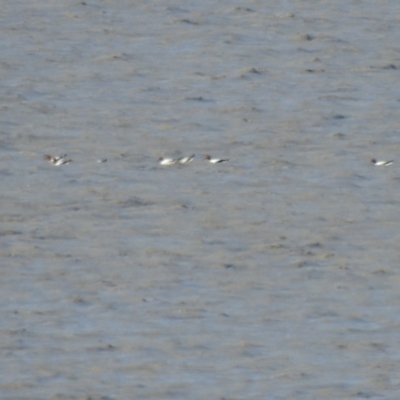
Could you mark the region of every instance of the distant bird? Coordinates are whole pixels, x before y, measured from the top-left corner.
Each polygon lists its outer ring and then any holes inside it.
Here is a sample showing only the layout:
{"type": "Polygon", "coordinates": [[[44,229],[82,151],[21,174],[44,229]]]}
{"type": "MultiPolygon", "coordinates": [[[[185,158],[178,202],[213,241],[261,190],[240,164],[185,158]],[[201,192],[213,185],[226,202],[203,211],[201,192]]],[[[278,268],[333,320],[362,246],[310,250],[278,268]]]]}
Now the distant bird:
{"type": "Polygon", "coordinates": [[[176,159],[160,157],[158,161],[159,161],[160,165],[167,166],[173,165],[177,163],[179,161],[176,159]]]}
{"type": "Polygon", "coordinates": [[[67,164],[71,163],[72,161],[71,159],[67,159],[67,154],[66,154],[62,156],[57,156],[45,155],[44,158],[46,160],[50,163],[56,166],[67,164]]]}
{"type": "Polygon", "coordinates": [[[106,163],[107,162],[107,158],[102,158],[104,159],[98,159],[97,162],[100,163],[106,163]]]}
{"type": "Polygon", "coordinates": [[[376,166],[388,166],[393,164],[393,160],[387,161],[378,161],[375,159],[371,159],[371,162],[376,166]]]}
{"type": "Polygon", "coordinates": [[[195,154],[192,154],[191,156],[179,158],[177,161],[181,164],[186,164],[192,162],[195,157],[195,154]]]}
{"type": "Polygon", "coordinates": [[[215,164],[216,163],[221,163],[229,161],[229,159],[225,159],[211,158],[211,156],[210,155],[206,155],[205,158],[206,159],[211,163],[215,164]]]}

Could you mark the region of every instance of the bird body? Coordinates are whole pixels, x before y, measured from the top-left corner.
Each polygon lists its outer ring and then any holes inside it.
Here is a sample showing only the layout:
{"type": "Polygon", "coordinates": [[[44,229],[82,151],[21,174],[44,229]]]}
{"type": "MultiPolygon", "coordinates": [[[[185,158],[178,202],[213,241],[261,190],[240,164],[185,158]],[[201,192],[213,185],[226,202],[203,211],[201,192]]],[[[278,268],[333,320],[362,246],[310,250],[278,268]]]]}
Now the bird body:
{"type": "Polygon", "coordinates": [[[56,166],[67,164],[71,163],[72,161],[71,159],[67,159],[67,154],[66,154],[62,156],[57,156],[45,155],[44,158],[46,160],[52,164],[56,166]]]}
{"type": "Polygon", "coordinates": [[[178,161],[181,164],[186,164],[192,162],[195,157],[195,154],[192,154],[191,156],[179,158],[178,161]]]}
{"type": "Polygon", "coordinates": [[[393,164],[393,160],[387,161],[377,161],[376,159],[372,159],[371,162],[376,166],[388,166],[393,164]]]}
{"type": "Polygon", "coordinates": [[[160,157],[159,160],[160,165],[167,166],[168,166],[176,164],[178,160],[170,158],[168,158],[160,157]]]}
{"type": "Polygon", "coordinates": [[[213,158],[209,155],[206,155],[205,158],[207,160],[211,163],[215,164],[217,163],[221,163],[229,161],[229,159],[223,159],[213,158]]]}

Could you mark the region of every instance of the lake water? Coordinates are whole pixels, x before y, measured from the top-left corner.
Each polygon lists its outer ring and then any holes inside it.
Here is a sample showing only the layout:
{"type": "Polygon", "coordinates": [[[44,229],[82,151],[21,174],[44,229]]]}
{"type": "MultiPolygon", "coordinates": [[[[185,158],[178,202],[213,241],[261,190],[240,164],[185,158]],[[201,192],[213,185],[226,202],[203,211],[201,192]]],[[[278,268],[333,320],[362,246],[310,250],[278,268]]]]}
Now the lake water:
{"type": "Polygon", "coordinates": [[[0,245],[1,267],[1,354],[0,395],[1,399],[104,400],[131,399],[233,400],[243,399],[398,399],[400,388],[399,262],[400,256],[399,68],[400,3],[394,0],[282,1],[118,1],[4,0],[2,4],[0,77],[1,81],[0,169],[1,205],[0,245]],[[180,167],[161,167],[156,160],[162,156],[175,157],[196,153],[193,163],[180,167]],[[73,163],[56,167],[43,160],[45,154],[59,155],[67,153],[73,163]],[[230,159],[227,163],[213,165],[204,160],[205,154],[230,159]],[[395,160],[391,167],[375,167],[370,159],[395,160]]]}

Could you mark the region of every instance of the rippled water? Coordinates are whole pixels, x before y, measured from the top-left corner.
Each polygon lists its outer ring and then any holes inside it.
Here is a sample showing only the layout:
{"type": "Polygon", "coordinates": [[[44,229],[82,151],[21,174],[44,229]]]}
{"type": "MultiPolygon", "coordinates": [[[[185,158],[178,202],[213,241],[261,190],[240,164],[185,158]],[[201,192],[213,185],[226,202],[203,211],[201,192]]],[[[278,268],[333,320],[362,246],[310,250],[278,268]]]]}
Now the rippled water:
{"type": "Polygon", "coordinates": [[[83,1],[16,1],[2,3],[0,76],[1,80],[0,180],[2,209],[0,231],[2,325],[0,330],[2,363],[0,394],[2,399],[309,399],[398,398],[400,375],[398,292],[400,235],[398,139],[399,91],[399,3],[395,1],[200,1],[83,1]],[[188,166],[165,168],[156,163],[159,156],[192,155],[197,157],[188,166]],[[43,160],[43,154],[66,154],[74,160],[70,165],[55,167],[43,160]],[[391,167],[375,167],[369,162],[371,158],[396,160],[391,167]],[[211,165],[203,159],[206,154],[231,160],[223,164],[211,165]]]}

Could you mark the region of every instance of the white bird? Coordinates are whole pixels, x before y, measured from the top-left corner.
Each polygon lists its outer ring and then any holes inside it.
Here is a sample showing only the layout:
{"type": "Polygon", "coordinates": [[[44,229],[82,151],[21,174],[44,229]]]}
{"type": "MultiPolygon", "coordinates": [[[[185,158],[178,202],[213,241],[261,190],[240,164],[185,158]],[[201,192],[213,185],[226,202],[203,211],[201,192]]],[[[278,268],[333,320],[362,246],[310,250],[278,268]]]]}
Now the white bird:
{"type": "Polygon", "coordinates": [[[176,164],[178,160],[176,159],[160,157],[159,160],[160,165],[168,166],[176,164]]]}
{"type": "Polygon", "coordinates": [[[62,156],[56,156],[46,155],[45,154],[44,159],[48,161],[52,164],[56,166],[67,164],[71,163],[72,161],[71,159],[67,159],[67,154],[66,154],[62,156]]]}
{"type": "Polygon", "coordinates": [[[387,161],[377,161],[376,159],[372,159],[371,162],[376,166],[388,166],[393,164],[393,160],[387,161]]]}
{"type": "Polygon", "coordinates": [[[195,157],[195,154],[192,154],[191,156],[179,158],[178,161],[181,164],[186,164],[192,162],[195,157]]]}
{"type": "Polygon", "coordinates": [[[206,159],[211,163],[215,164],[216,163],[220,163],[229,161],[229,159],[225,159],[211,158],[211,156],[210,155],[206,155],[205,159],[206,159]]]}

